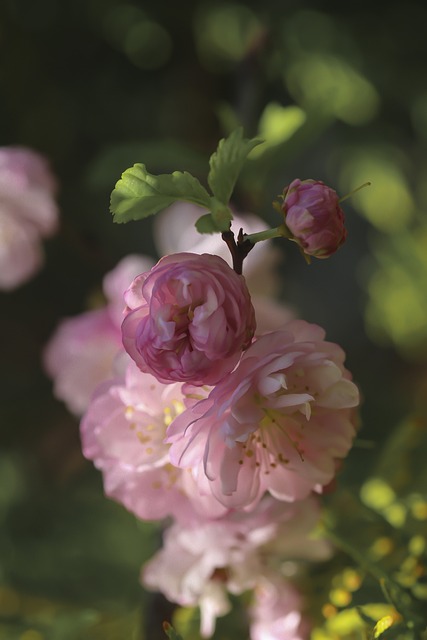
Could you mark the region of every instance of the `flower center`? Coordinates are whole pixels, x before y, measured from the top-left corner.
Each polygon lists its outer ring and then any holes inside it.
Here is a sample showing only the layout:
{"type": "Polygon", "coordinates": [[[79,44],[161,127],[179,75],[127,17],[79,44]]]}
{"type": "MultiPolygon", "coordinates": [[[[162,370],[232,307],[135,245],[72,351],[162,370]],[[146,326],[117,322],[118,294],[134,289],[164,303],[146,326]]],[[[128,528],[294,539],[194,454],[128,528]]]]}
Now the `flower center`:
{"type": "Polygon", "coordinates": [[[267,475],[279,465],[291,465],[295,452],[301,462],[305,462],[303,442],[305,438],[304,429],[311,417],[311,403],[314,398],[310,393],[308,385],[306,385],[304,392],[297,391],[295,382],[287,389],[285,377],[280,377],[280,388],[276,388],[268,397],[257,393],[252,400],[263,415],[258,424],[258,428],[248,436],[247,440],[241,445],[243,455],[239,461],[240,466],[249,460],[267,475]]]}
{"type": "Polygon", "coordinates": [[[147,446],[145,453],[149,456],[153,454],[155,450],[159,451],[160,448],[164,448],[163,440],[165,436],[166,429],[177,416],[184,411],[185,407],[181,400],[173,399],[170,404],[164,407],[162,412],[157,416],[151,416],[154,418],[152,422],[143,423],[138,421],[138,411],[134,406],[130,405],[126,406],[124,410],[125,417],[129,423],[129,429],[134,431],[140,443],[147,446]]]}

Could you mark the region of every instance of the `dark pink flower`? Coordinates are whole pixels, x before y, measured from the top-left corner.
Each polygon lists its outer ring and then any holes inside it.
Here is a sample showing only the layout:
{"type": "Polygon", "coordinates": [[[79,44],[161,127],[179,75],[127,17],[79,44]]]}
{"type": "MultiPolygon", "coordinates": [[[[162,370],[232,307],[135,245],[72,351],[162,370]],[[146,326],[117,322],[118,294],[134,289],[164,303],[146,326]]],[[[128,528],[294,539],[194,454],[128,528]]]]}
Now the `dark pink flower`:
{"type": "Polygon", "coordinates": [[[326,258],[333,254],[345,241],[347,234],[344,222],[344,214],[339,204],[339,198],[335,191],[320,181],[295,179],[284,191],[284,198],[282,207],[285,217],[285,224],[291,234],[291,239],[298,243],[305,254],[319,258],[326,258]]]}
{"type": "Polygon", "coordinates": [[[255,330],[255,314],[244,278],[233,271],[221,257],[205,254],[179,253],[162,258],[150,271],[140,275],[135,279],[125,295],[128,313],[122,325],[123,344],[126,350],[142,371],[153,374],[160,382],[190,382],[195,385],[212,384],[216,383],[237,364],[243,350],[249,346],[255,330]]]}

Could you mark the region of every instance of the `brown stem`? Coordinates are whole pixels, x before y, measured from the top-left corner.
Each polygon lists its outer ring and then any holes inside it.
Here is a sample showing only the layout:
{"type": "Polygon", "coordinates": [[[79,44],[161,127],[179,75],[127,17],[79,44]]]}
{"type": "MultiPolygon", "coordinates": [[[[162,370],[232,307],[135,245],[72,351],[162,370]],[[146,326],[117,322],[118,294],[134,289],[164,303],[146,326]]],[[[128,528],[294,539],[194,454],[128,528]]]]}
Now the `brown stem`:
{"type": "Polygon", "coordinates": [[[229,248],[232,258],[234,271],[241,276],[242,273],[243,261],[254,246],[250,241],[244,239],[243,229],[240,228],[236,244],[233,232],[231,230],[222,233],[222,238],[229,248]]]}

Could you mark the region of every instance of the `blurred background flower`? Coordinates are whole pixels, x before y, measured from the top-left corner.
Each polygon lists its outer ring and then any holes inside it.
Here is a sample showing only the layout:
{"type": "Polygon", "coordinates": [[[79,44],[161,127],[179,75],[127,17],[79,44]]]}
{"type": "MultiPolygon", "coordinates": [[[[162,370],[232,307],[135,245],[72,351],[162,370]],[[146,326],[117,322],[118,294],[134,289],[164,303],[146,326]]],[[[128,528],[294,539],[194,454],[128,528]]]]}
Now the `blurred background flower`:
{"type": "Polygon", "coordinates": [[[58,211],[54,196],[57,189],[56,181],[50,170],[46,159],[30,149],[11,146],[0,148],[0,289],[5,291],[13,289],[30,279],[43,265],[43,251],[41,245],[42,238],[52,235],[56,231],[58,224],[58,211]]]}

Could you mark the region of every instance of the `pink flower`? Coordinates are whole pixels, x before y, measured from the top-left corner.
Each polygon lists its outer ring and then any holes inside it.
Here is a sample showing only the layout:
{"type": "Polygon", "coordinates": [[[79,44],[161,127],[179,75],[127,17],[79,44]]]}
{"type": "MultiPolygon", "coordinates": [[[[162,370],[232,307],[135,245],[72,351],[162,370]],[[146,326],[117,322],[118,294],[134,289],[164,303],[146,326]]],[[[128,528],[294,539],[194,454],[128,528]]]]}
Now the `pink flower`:
{"type": "Polygon", "coordinates": [[[62,320],[59,324],[45,348],[43,355],[43,362],[46,372],[54,380],[54,395],[64,401],[70,411],[77,415],[81,415],[87,407],[94,391],[98,384],[111,378],[113,374],[113,365],[118,353],[123,350],[120,327],[123,316],[123,294],[133,278],[145,268],[149,268],[152,263],[150,259],[136,255],[129,255],[120,261],[114,269],[104,277],[103,288],[108,302],[104,307],[62,320]]]}
{"type": "MultiPolygon", "coordinates": [[[[159,590],[171,601],[183,606],[199,606],[201,610],[201,634],[205,637],[211,636],[215,629],[216,618],[226,614],[231,608],[227,593],[239,594],[253,587],[261,569],[261,564],[256,552],[257,544],[247,538],[248,531],[248,523],[238,523],[225,520],[201,521],[189,527],[185,527],[176,523],[165,531],[163,547],[143,568],[141,578],[144,586],[152,590],[159,590]]],[[[252,524],[256,527],[254,520],[252,524]]]]}
{"type": "Polygon", "coordinates": [[[30,189],[41,189],[54,195],[57,190],[57,184],[56,180],[52,174],[47,160],[40,154],[31,149],[17,146],[0,148],[0,188],[2,192],[6,191],[17,193],[30,189]]]}
{"type": "Polygon", "coordinates": [[[202,498],[191,475],[171,465],[169,458],[169,445],[164,443],[166,428],[177,414],[184,409],[183,398],[180,383],[164,385],[149,374],[141,372],[125,353],[120,365],[124,366],[124,374],[100,385],[96,391],[81,422],[81,434],[83,453],[102,471],[105,491],[108,496],[115,499],[140,518],[147,520],[161,519],[169,515],[188,522],[199,513],[217,518],[227,510],[210,496],[202,498]]]}
{"type": "Polygon", "coordinates": [[[204,471],[214,495],[225,506],[239,508],[255,504],[266,490],[280,500],[290,501],[306,497],[313,490],[318,492],[334,478],[337,460],[348,454],[354,435],[353,410],[359,399],[357,387],[350,381],[350,375],[343,365],[344,353],[337,345],[324,341],[324,331],[318,326],[297,320],[291,322],[282,330],[266,334],[254,342],[244,354],[235,370],[221,380],[206,398],[200,400],[177,417],[168,429],[168,441],[172,443],[170,455],[174,465],[190,468],[199,475],[204,471]]]}
{"type": "Polygon", "coordinates": [[[102,471],[104,479],[104,487],[106,494],[120,502],[142,519],[160,519],[173,512],[175,506],[181,502],[179,489],[175,486],[182,472],[169,463],[168,446],[163,443],[167,421],[172,419],[182,405],[180,385],[162,385],[150,375],[141,373],[130,359],[124,378],[111,380],[98,388],[81,422],[82,451],[86,458],[93,460],[96,467],[102,471]]]}
{"type": "Polygon", "coordinates": [[[43,263],[42,238],[50,236],[56,231],[58,222],[58,210],[54,198],[56,190],[56,182],[44,158],[32,150],[18,147],[0,148],[0,289],[9,290],[22,284],[38,271],[43,263]]]}
{"type": "Polygon", "coordinates": [[[174,523],[164,534],[164,546],[143,568],[141,579],[145,587],[161,591],[170,600],[182,606],[199,606],[201,611],[201,633],[204,638],[213,634],[217,617],[225,615],[231,608],[227,593],[240,594],[254,586],[262,569],[261,558],[257,552],[259,547],[273,536],[277,527],[260,509],[260,513],[252,514],[236,513],[218,520],[208,520],[200,519],[186,526],[174,523]]]}
{"type": "Polygon", "coordinates": [[[310,532],[319,517],[318,504],[312,499],[293,504],[280,502],[267,495],[252,512],[234,511],[216,519],[194,519],[190,522],[175,524],[164,533],[164,547],[143,567],[142,581],[147,588],[161,590],[168,599],[183,606],[199,606],[201,611],[201,631],[203,636],[210,636],[214,631],[216,618],[225,614],[231,609],[227,594],[231,593],[236,595],[255,587],[263,576],[272,573],[268,567],[282,565],[284,560],[312,557],[307,549],[312,544],[319,544],[309,539],[310,532]],[[270,547],[278,537],[281,541],[280,556],[272,555],[270,547]],[[296,543],[297,534],[301,536],[300,542],[296,543]]]}
{"type": "Polygon", "coordinates": [[[114,359],[121,348],[121,338],[119,329],[112,323],[107,308],[87,312],[71,318],[67,318],[61,321],[45,348],[43,356],[44,368],[54,383],[54,395],[65,402],[69,410],[76,415],[80,415],[84,412],[97,385],[102,381],[111,377],[114,359]]]}
{"type": "Polygon", "coordinates": [[[320,181],[295,179],[284,191],[284,199],[282,207],[285,217],[285,223],[292,235],[291,239],[298,243],[305,254],[319,258],[327,258],[337,250],[345,241],[347,233],[344,223],[344,214],[339,204],[339,198],[335,191],[320,181]]]}
{"type": "Polygon", "coordinates": [[[217,255],[181,253],[162,258],[152,270],[137,277],[124,296],[129,311],[122,325],[123,344],[126,350],[141,370],[153,374],[160,382],[188,381],[195,385],[214,384],[236,366],[243,350],[250,344],[255,328],[255,314],[243,276],[238,275],[217,255]]]}
{"type": "Polygon", "coordinates": [[[310,626],[302,616],[302,598],[291,584],[286,582],[278,576],[274,576],[273,579],[261,578],[254,591],[254,600],[249,610],[250,620],[250,640],[305,640],[309,638],[310,626]]]}

